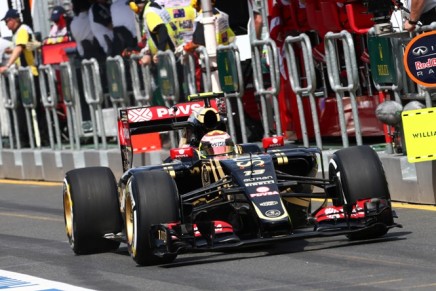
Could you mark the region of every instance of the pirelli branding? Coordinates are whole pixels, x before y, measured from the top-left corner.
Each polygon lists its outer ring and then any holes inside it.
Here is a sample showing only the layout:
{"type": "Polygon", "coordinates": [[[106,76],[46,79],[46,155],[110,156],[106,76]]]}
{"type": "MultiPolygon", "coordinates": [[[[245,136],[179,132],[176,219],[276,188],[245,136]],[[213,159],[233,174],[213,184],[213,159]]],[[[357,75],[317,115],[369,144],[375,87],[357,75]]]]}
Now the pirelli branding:
{"type": "Polygon", "coordinates": [[[259,186],[270,185],[275,183],[273,176],[262,176],[258,177],[253,177],[244,179],[243,181],[246,187],[254,187],[259,186]]]}

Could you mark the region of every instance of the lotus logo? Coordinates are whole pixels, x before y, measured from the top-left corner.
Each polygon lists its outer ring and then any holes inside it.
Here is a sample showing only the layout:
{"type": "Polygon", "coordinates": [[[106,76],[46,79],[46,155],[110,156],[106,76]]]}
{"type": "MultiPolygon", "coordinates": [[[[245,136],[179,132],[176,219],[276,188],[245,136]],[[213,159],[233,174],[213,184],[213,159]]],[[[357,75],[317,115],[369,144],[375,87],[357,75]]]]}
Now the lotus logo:
{"type": "Polygon", "coordinates": [[[273,218],[273,217],[277,217],[281,215],[281,211],[280,211],[276,209],[271,209],[273,210],[269,210],[265,212],[265,216],[273,218]]]}
{"type": "Polygon", "coordinates": [[[413,55],[418,56],[427,54],[428,50],[429,49],[425,46],[421,46],[414,48],[412,51],[413,55]]]}

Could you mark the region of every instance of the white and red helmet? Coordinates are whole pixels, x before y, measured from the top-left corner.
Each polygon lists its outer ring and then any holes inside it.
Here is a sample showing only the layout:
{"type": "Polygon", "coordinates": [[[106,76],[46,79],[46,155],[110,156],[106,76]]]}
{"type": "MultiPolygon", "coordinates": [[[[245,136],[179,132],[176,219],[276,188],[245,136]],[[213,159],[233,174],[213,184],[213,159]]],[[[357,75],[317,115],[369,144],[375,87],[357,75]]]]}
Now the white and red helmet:
{"type": "Polygon", "coordinates": [[[207,157],[208,156],[213,156],[231,154],[235,154],[235,145],[230,135],[224,131],[218,130],[214,130],[209,132],[203,136],[200,142],[199,149],[201,156],[207,157]]]}

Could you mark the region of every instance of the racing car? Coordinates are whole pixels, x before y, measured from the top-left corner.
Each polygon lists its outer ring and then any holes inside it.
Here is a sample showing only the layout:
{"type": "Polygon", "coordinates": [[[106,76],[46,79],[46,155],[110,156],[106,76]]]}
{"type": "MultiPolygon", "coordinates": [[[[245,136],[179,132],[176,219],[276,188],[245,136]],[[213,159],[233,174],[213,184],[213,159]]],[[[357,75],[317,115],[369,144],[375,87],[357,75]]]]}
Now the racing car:
{"type": "Polygon", "coordinates": [[[67,236],[72,249],[77,255],[117,250],[121,243],[125,243],[132,258],[139,265],[171,263],[181,253],[193,251],[219,251],[251,245],[268,244],[288,240],[325,236],[346,235],[350,240],[378,238],[385,235],[390,228],[402,226],[394,222],[395,213],[391,206],[390,194],[382,165],[375,151],[370,146],[355,146],[341,149],[333,153],[326,172],[323,165],[321,149],[302,147],[284,143],[283,137],[277,136],[263,138],[262,143],[235,144],[229,134],[225,132],[225,119],[218,113],[214,99],[223,97],[222,93],[204,93],[191,96],[190,101],[177,104],[170,108],[158,106],[119,108],[118,127],[123,173],[118,181],[109,167],[93,167],[74,169],[66,173],[63,188],[64,217],[67,236]],[[169,157],[157,165],[133,166],[133,137],[163,131],[177,133],[184,142],[171,149],[169,157]],[[321,205],[315,209],[313,201],[321,205]]]}

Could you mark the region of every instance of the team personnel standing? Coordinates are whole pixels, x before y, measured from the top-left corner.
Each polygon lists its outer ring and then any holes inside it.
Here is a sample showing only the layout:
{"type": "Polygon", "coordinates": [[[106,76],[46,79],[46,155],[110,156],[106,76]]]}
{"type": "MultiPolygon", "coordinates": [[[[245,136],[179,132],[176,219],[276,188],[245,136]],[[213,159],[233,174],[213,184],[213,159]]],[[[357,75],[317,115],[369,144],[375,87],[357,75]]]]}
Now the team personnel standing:
{"type": "Polygon", "coordinates": [[[174,23],[171,22],[171,16],[165,8],[165,1],[161,0],[155,0],[148,3],[145,8],[143,17],[144,21],[144,29],[147,39],[150,51],[153,57],[153,60],[156,64],[157,58],[156,54],[158,50],[160,51],[164,51],[168,49],[175,51],[176,45],[176,37],[177,29],[174,23]]]}
{"type": "Polygon", "coordinates": [[[99,44],[103,49],[104,53],[107,55],[111,55],[112,44],[113,40],[113,27],[111,14],[110,10],[110,6],[107,0],[91,0],[91,6],[89,12],[90,27],[99,44]]]}
{"type": "MultiPolygon", "coordinates": [[[[14,47],[10,54],[9,60],[5,66],[0,67],[0,74],[4,72],[9,68],[15,64],[18,66],[29,67],[33,75],[36,95],[36,107],[38,122],[38,128],[40,135],[42,144],[48,144],[47,129],[47,125],[45,117],[45,111],[42,105],[41,99],[39,98],[40,92],[39,87],[38,72],[35,59],[34,52],[28,48],[29,43],[35,39],[31,28],[21,22],[20,15],[18,11],[14,9],[9,9],[2,20],[6,22],[7,27],[12,31],[14,47]]],[[[23,124],[20,128],[21,137],[20,138],[23,144],[29,143],[29,139],[27,126],[23,124]]],[[[19,116],[19,122],[25,121],[23,107],[17,109],[19,116]]],[[[19,106],[21,106],[23,102],[19,102],[19,106]]]]}
{"type": "Polygon", "coordinates": [[[80,57],[87,59],[89,59],[93,57],[97,59],[102,59],[104,56],[104,52],[94,35],[91,29],[89,14],[89,10],[91,5],[89,2],[81,0],[72,0],[74,16],[70,26],[71,33],[73,37],[76,42],[77,50],[80,57]]]}
{"type": "Polygon", "coordinates": [[[60,37],[67,35],[68,31],[67,21],[67,17],[65,9],[61,6],[55,6],[52,11],[50,19],[53,23],[49,33],[49,38],[53,38],[60,37]]]}
{"type": "MultiPolygon", "coordinates": [[[[212,0],[212,12],[215,18],[214,20],[216,43],[218,45],[227,45],[235,40],[235,35],[233,31],[229,25],[229,15],[219,10],[215,6],[215,2],[216,1],[212,0]]],[[[201,0],[192,0],[191,3],[192,7],[196,10],[198,14],[195,20],[194,25],[194,32],[192,38],[192,43],[187,43],[184,47],[185,51],[193,53],[196,48],[200,46],[205,46],[206,42],[204,32],[204,26],[202,22],[203,18],[201,0]]],[[[197,65],[196,70],[196,84],[198,92],[204,90],[201,86],[201,80],[202,72],[200,66],[197,65]]]]}
{"type": "Polygon", "coordinates": [[[131,49],[136,47],[138,42],[138,37],[137,39],[138,31],[136,17],[135,12],[130,8],[129,3],[124,0],[114,0],[110,7],[114,35],[112,55],[118,55],[122,53],[124,49],[129,48],[131,49]]]}
{"type": "MultiPolygon", "coordinates": [[[[216,37],[217,45],[227,45],[235,40],[235,35],[233,31],[229,25],[229,15],[219,10],[215,6],[215,0],[212,0],[213,11],[212,12],[215,17],[215,33],[216,37]]],[[[203,17],[201,5],[201,0],[193,0],[191,2],[193,7],[198,11],[198,15],[195,21],[194,26],[193,43],[199,45],[205,45],[204,26],[202,22],[203,17]]]]}
{"type": "Polygon", "coordinates": [[[407,3],[407,7],[410,12],[409,17],[405,20],[404,25],[404,29],[408,31],[414,31],[419,21],[423,25],[429,25],[431,22],[436,21],[436,0],[408,0],[407,3]]]}

